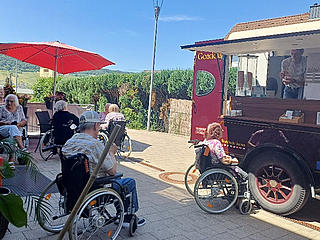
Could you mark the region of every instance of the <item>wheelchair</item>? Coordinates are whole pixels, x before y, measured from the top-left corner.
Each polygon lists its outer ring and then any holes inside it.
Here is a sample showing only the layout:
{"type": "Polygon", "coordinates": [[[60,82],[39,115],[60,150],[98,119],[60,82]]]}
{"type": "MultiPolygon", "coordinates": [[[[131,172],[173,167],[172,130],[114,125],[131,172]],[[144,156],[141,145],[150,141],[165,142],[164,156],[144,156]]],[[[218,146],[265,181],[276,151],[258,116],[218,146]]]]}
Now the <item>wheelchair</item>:
{"type": "Polygon", "coordinates": [[[99,140],[104,144],[106,144],[115,125],[120,125],[121,127],[120,132],[123,134],[119,134],[115,141],[115,143],[118,147],[118,149],[117,154],[119,158],[124,159],[129,157],[132,151],[132,142],[130,138],[127,133],[126,129],[125,129],[127,121],[118,121],[110,120],[107,130],[101,129],[99,130],[98,139],[99,140]]]}
{"type": "MultiPolygon", "coordinates": [[[[135,210],[132,204],[132,195],[127,189],[116,182],[116,180],[122,178],[122,173],[117,175],[97,178],[94,183],[88,194],[81,205],[69,230],[69,235],[70,239],[100,239],[101,235],[105,239],[116,239],[120,232],[125,217],[130,220],[129,229],[129,235],[133,236],[137,228],[138,217],[134,214],[135,210]],[[120,190],[116,191],[111,187],[116,183],[120,190]],[[128,206],[125,210],[125,205],[128,206]]],[[[83,154],[77,154],[67,158],[60,155],[62,166],[62,173],[59,173],[56,177],[42,192],[38,200],[36,208],[36,217],[41,227],[45,230],[52,233],[59,233],[63,228],[66,221],[90,176],[88,158],[83,154]]]]}
{"type": "MultiPolygon", "coordinates": [[[[40,139],[39,144],[39,152],[42,159],[46,161],[59,152],[63,146],[63,145],[55,143],[54,128],[54,127],[51,120],[50,121],[50,129],[45,132],[40,139]]],[[[75,134],[77,127],[73,122],[71,119],[67,124],[63,124],[63,127],[67,129],[69,129],[70,128],[75,134]]]]}
{"type": "Polygon", "coordinates": [[[211,160],[210,152],[208,146],[203,144],[197,145],[194,142],[194,146],[196,149],[196,160],[194,164],[189,167],[186,173],[186,178],[195,168],[199,175],[193,189],[188,183],[188,181],[185,181],[188,192],[192,192],[196,202],[199,207],[206,212],[214,214],[225,212],[238,202],[238,207],[241,214],[249,214],[252,210],[252,200],[248,183],[248,179],[244,179],[238,172],[238,166],[226,165],[221,163],[213,164],[211,160]]]}

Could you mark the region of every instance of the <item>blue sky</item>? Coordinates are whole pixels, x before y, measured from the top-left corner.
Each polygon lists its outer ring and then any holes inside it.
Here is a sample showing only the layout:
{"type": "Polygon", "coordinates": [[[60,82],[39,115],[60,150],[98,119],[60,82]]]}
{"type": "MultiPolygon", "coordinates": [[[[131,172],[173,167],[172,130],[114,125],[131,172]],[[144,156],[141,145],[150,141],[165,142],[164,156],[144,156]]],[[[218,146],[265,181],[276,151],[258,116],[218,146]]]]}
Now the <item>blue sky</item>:
{"type": "MultiPolygon", "coordinates": [[[[0,29],[1,42],[40,41],[53,41],[57,40],[77,47],[96,52],[116,63],[116,65],[108,68],[126,71],[142,71],[151,68],[154,22],[153,0],[120,0],[116,1],[108,0],[56,0],[52,1],[38,0],[11,0],[1,2],[0,29]]],[[[160,15],[160,19],[158,27],[158,36],[156,62],[156,69],[182,69],[193,68],[193,53],[180,49],[180,45],[190,44],[196,41],[212,39],[224,37],[235,23],[304,13],[309,11],[309,6],[314,4],[317,0],[270,0],[266,1],[248,0],[244,1],[192,0],[164,0],[160,15]]]]}

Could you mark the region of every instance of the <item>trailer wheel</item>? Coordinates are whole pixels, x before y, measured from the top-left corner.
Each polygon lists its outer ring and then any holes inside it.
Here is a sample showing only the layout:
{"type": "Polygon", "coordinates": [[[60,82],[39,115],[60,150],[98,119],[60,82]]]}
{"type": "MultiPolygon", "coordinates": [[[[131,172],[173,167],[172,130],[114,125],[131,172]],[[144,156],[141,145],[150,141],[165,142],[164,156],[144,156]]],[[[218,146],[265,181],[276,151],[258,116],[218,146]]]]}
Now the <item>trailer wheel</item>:
{"type": "Polygon", "coordinates": [[[301,208],[307,200],[309,193],[308,185],[306,181],[306,177],[304,171],[299,167],[294,158],[282,152],[275,151],[273,152],[264,152],[255,157],[250,163],[248,168],[249,176],[249,183],[250,189],[254,197],[261,207],[271,212],[283,215],[289,215],[301,209],[301,208]]]}

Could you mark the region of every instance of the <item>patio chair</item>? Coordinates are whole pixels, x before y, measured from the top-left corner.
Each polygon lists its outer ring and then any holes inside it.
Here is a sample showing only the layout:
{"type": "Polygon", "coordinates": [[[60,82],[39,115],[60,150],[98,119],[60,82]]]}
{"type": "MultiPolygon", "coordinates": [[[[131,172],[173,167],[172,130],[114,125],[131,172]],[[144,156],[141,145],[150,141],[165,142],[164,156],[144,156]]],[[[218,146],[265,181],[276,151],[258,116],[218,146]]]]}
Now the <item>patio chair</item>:
{"type": "Polygon", "coordinates": [[[40,135],[38,143],[34,152],[36,152],[39,146],[41,138],[49,129],[50,131],[52,127],[51,124],[51,119],[48,111],[38,111],[40,112],[35,112],[37,118],[39,122],[40,131],[40,135]]]}

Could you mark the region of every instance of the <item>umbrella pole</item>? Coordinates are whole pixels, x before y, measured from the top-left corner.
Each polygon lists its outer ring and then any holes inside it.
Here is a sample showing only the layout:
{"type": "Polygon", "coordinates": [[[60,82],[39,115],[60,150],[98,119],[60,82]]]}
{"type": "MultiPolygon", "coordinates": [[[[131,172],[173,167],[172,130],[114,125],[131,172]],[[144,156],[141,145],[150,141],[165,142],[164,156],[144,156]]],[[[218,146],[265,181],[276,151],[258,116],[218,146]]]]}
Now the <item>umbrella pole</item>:
{"type": "Polygon", "coordinates": [[[57,239],[62,240],[66,232],[71,230],[74,219],[84,200],[91,187],[94,182],[101,167],[108,153],[110,148],[114,142],[117,137],[120,130],[120,125],[116,125],[113,130],[109,139],[102,153],[96,166],[91,174],[89,179],[81,194],[78,199],[71,212],[62,230],[61,230],[57,239]]]}
{"type": "Polygon", "coordinates": [[[54,108],[53,106],[55,102],[56,98],[55,100],[56,96],[55,97],[56,93],[56,85],[57,69],[57,64],[58,56],[56,51],[55,61],[55,65],[54,76],[53,93],[53,97],[52,108],[52,117],[54,113],[54,108]]]}

